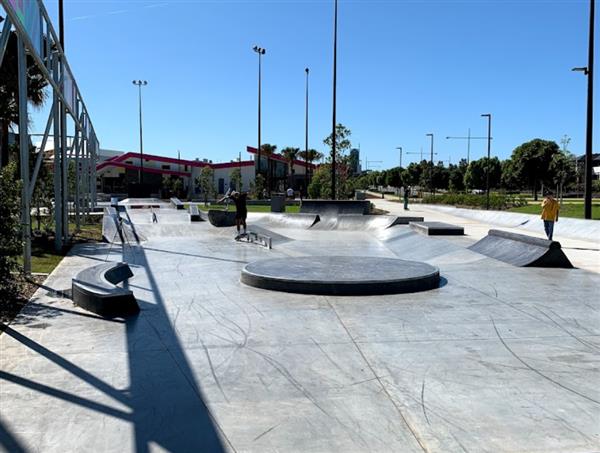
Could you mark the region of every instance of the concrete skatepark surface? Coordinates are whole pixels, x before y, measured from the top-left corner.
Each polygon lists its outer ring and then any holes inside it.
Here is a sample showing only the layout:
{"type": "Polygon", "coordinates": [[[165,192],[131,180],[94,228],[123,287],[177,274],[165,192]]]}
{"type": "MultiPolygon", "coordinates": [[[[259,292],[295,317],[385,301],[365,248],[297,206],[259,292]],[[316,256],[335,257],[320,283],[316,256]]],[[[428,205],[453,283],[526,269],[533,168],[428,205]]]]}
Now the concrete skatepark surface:
{"type": "MultiPolygon", "coordinates": [[[[85,244],[74,247],[0,339],[0,441],[7,451],[102,451],[411,452],[597,452],[600,432],[599,352],[600,348],[597,256],[590,242],[559,239],[576,269],[517,268],[467,249],[486,234],[491,225],[462,221],[467,236],[453,238],[425,237],[403,225],[365,231],[321,230],[287,227],[266,215],[249,215],[249,225],[273,233],[273,250],[233,240],[234,228],[214,228],[207,222],[190,223],[186,212],[160,207],[158,224],[151,224],[150,210],[129,209],[133,238],[120,247],[113,244],[85,244]],[[411,294],[359,297],[319,296],[267,291],[246,286],[238,280],[243,266],[260,259],[331,255],[384,257],[423,261],[439,268],[447,283],[435,290],[411,294]],[[79,270],[106,260],[129,262],[135,275],[128,283],[142,309],[136,317],[108,321],[77,308],[68,297],[72,278],[79,270]]],[[[457,218],[411,207],[411,214],[459,225],[457,218]]],[[[397,206],[388,206],[392,215],[401,214],[397,206]]]]}

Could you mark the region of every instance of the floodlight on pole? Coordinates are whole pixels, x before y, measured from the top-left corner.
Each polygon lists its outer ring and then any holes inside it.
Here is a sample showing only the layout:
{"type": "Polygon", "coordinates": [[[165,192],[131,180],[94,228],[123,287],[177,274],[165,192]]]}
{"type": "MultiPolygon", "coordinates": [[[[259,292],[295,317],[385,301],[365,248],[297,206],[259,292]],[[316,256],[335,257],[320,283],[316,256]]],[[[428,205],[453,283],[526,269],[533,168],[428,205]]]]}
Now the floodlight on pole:
{"type": "Polygon", "coordinates": [[[332,162],[331,185],[332,199],[336,200],[336,140],[336,107],[337,85],[337,33],[338,11],[338,1],[334,0],[334,29],[333,52],[333,103],[332,116],[332,162]]]}
{"type": "Polygon", "coordinates": [[[592,219],[592,179],[593,173],[592,169],[593,163],[593,156],[592,152],[593,142],[593,105],[594,53],[594,27],[595,5],[595,0],[590,0],[589,31],[588,60],[588,65],[585,67],[577,67],[572,69],[573,71],[582,72],[588,77],[586,129],[585,177],[584,198],[584,215],[585,219],[592,219]]]}
{"type": "Polygon", "coordinates": [[[148,82],[145,80],[133,80],[132,83],[138,87],[138,91],[139,95],[138,97],[139,101],[139,129],[140,151],[140,170],[138,176],[138,181],[140,186],[143,186],[143,137],[142,114],[142,95],[141,90],[142,86],[148,85],[148,82]]]}
{"type": "Polygon", "coordinates": [[[265,49],[255,45],[253,47],[253,51],[258,54],[258,132],[257,136],[258,142],[257,153],[258,169],[257,174],[261,174],[261,71],[261,57],[266,53],[265,49]]]}
{"type": "Polygon", "coordinates": [[[308,171],[309,173],[308,164],[308,158],[309,153],[308,148],[309,126],[309,114],[308,110],[309,106],[309,74],[310,70],[307,66],[305,69],[306,78],[305,91],[305,157],[305,196],[308,197],[308,186],[309,182],[308,171]]]}

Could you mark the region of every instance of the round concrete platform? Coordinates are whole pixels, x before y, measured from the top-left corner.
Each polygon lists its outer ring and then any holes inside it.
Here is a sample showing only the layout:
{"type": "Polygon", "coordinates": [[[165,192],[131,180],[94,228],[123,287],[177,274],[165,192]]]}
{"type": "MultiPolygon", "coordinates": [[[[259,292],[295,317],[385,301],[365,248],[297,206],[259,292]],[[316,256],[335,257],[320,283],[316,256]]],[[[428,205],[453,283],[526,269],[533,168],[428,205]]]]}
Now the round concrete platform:
{"type": "Polygon", "coordinates": [[[438,288],[440,279],[439,269],[426,263],[388,258],[352,256],[308,256],[304,257],[291,257],[262,260],[246,265],[241,274],[241,281],[250,286],[264,289],[297,293],[327,295],[378,295],[417,292],[438,288]]]}

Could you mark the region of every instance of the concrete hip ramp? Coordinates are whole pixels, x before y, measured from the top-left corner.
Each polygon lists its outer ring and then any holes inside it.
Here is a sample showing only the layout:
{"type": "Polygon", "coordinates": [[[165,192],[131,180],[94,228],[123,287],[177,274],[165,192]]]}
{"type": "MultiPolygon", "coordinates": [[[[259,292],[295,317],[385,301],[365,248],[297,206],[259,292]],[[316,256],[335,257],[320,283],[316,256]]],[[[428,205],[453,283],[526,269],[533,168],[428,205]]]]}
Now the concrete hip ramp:
{"type": "Polygon", "coordinates": [[[525,235],[492,229],[488,231],[488,235],[476,243],[469,247],[470,250],[507,263],[519,267],[573,268],[572,264],[562,250],[559,242],[542,239],[525,235]]]}
{"type": "Polygon", "coordinates": [[[316,214],[308,214],[298,213],[294,214],[278,213],[272,213],[263,215],[254,222],[250,221],[253,223],[257,223],[266,228],[284,228],[307,229],[311,228],[320,221],[320,216],[316,214]]]}
{"type": "Polygon", "coordinates": [[[396,225],[407,224],[401,217],[384,215],[365,215],[345,214],[343,215],[319,215],[320,220],[311,227],[311,230],[337,230],[356,231],[383,230],[396,225]]]}
{"type": "Polygon", "coordinates": [[[307,214],[305,213],[333,216],[343,214],[349,214],[368,215],[370,212],[370,201],[366,200],[303,200],[300,209],[300,213],[307,214]]]}

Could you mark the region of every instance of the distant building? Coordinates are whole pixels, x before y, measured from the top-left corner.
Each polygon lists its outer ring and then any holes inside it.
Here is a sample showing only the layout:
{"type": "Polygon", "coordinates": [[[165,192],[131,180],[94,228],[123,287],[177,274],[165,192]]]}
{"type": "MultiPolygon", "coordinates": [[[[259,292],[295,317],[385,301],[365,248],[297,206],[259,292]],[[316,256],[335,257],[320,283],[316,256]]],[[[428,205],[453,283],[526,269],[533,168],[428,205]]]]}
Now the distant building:
{"type": "Polygon", "coordinates": [[[350,150],[349,157],[349,163],[351,174],[356,175],[360,174],[361,172],[360,155],[360,150],[355,148],[354,148],[350,150]]]}

